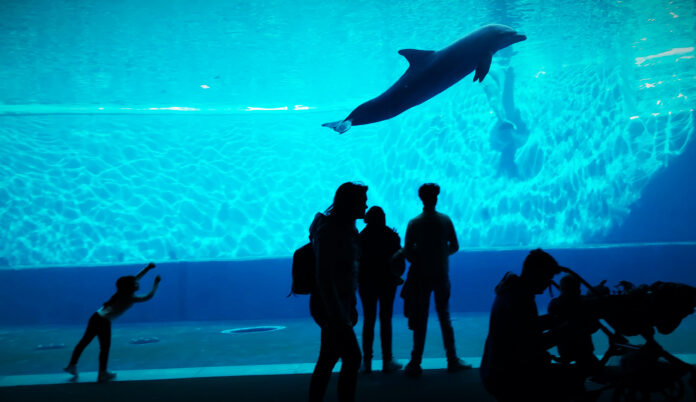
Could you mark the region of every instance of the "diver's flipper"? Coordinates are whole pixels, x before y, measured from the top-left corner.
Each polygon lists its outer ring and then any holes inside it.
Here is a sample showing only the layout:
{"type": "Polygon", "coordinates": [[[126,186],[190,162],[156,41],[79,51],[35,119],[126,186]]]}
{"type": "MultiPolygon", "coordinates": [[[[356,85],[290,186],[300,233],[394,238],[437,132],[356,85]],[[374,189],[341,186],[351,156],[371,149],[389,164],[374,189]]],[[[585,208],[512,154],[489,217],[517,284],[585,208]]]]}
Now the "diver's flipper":
{"type": "Polygon", "coordinates": [[[347,131],[351,128],[352,124],[350,120],[340,120],[342,121],[338,121],[326,123],[322,124],[323,127],[328,127],[332,129],[338,133],[341,134],[347,131]]]}
{"type": "Polygon", "coordinates": [[[506,119],[499,122],[499,128],[508,130],[512,130],[516,131],[517,129],[517,125],[511,121],[506,119]]]}
{"type": "Polygon", "coordinates": [[[492,60],[492,54],[488,53],[482,57],[478,64],[476,68],[476,72],[474,77],[473,82],[477,81],[482,82],[485,77],[489,72],[492,60]]]}

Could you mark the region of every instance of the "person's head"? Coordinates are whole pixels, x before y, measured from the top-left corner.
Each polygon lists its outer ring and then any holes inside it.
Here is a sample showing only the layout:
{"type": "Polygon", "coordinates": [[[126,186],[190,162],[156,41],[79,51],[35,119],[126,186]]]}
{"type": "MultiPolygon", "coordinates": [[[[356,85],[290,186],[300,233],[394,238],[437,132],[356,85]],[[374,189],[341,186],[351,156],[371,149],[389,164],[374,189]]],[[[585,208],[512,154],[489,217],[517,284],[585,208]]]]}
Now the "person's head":
{"type": "Polygon", "coordinates": [[[386,219],[385,214],[382,208],[378,206],[372,206],[367,212],[364,219],[365,223],[370,226],[375,226],[380,227],[386,225],[386,219]]]}
{"type": "Polygon", "coordinates": [[[135,276],[122,276],[116,280],[117,293],[124,294],[131,294],[135,292],[139,289],[139,284],[135,276]]]}
{"type": "Polygon", "coordinates": [[[581,283],[579,279],[574,275],[569,274],[565,274],[560,281],[560,288],[561,294],[571,296],[579,296],[581,293],[581,283]]]}
{"type": "Polygon", "coordinates": [[[434,183],[424,183],[419,189],[418,193],[419,197],[423,203],[425,209],[434,209],[437,203],[437,198],[440,192],[440,186],[434,183]]]}
{"type": "Polygon", "coordinates": [[[367,207],[367,194],[368,187],[359,183],[347,182],[339,186],[335,194],[333,202],[326,212],[329,215],[335,216],[342,219],[357,219],[364,218],[367,207]]]}
{"type": "Polygon", "coordinates": [[[523,265],[521,276],[529,285],[535,294],[541,294],[545,288],[549,287],[553,277],[561,272],[564,268],[560,266],[551,255],[540,249],[536,249],[531,251],[525,259],[523,265]]]}

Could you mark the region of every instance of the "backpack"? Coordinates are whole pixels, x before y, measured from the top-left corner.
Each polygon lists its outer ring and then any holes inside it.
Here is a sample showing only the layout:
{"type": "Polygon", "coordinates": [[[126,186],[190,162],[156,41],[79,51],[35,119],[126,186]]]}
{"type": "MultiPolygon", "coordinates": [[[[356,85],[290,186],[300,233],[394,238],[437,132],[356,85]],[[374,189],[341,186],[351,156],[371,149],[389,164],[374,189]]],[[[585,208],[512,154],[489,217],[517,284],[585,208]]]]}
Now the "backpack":
{"type": "Polygon", "coordinates": [[[311,293],[315,285],[316,279],[315,273],[316,269],[315,257],[311,241],[296,250],[293,255],[292,268],[292,285],[290,293],[288,297],[292,294],[298,294],[307,295],[311,293]]]}

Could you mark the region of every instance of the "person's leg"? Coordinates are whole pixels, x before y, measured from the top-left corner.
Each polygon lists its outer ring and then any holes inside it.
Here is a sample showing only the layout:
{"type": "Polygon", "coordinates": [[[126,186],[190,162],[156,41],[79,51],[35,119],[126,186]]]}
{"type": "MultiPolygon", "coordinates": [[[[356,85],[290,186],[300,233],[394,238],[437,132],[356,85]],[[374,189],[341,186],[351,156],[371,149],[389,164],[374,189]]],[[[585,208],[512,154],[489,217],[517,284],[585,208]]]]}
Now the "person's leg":
{"type": "Polygon", "coordinates": [[[359,294],[362,302],[364,318],[362,333],[363,358],[365,363],[365,369],[367,372],[371,371],[371,362],[373,355],[374,330],[377,312],[377,295],[375,291],[365,286],[361,286],[359,290],[359,294]]]}
{"type": "Polygon", "coordinates": [[[394,360],[392,352],[392,325],[393,305],[397,287],[391,284],[383,288],[379,302],[380,306],[380,333],[383,361],[382,371],[385,372],[400,370],[403,366],[403,365],[394,360]]]}
{"type": "Polygon", "coordinates": [[[448,361],[457,358],[455,344],[453,327],[452,327],[449,309],[450,287],[450,282],[448,280],[435,284],[434,289],[435,305],[441,328],[443,339],[443,343],[445,348],[448,361]]]}
{"type": "Polygon", "coordinates": [[[97,336],[100,344],[99,365],[99,373],[107,373],[107,366],[110,348],[111,336],[111,324],[110,320],[101,317],[100,325],[98,329],[97,336]]]}
{"type": "Polygon", "coordinates": [[[396,287],[391,284],[380,289],[379,306],[380,335],[383,361],[390,361],[393,359],[392,350],[392,327],[393,305],[396,291],[396,287]]]}
{"type": "Polygon", "coordinates": [[[316,402],[323,401],[333,368],[338,360],[339,354],[337,345],[338,343],[335,332],[330,329],[327,325],[323,325],[321,331],[321,341],[319,357],[316,364],[310,381],[309,402],[316,402]]]}
{"type": "Polygon", "coordinates": [[[68,367],[64,370],[76,375],[76,372],[74,368],[77,364],[82,353],[86,347],[94,338],[97,334],[98,323],[98,319],[101,318],[96,312],[89,319],[87,327],[83,336],[74,349],[68,367]]]}
{"type": "Polygon", "coordinates": [[[411,355],[411,360],[405,369],[407,374],[412,375],[419,375],[421,371],[420,366],[424,349],[429,311],[430,295],[431,291],[423,285],[419,286],[424,286],[418,294],[417,306],[411,314],[413,314],[413,339],[414,343],[411,355]]]}
{"type": "Polygon", "coordinates": [[[355,401],[355,395],[357,384],[357,378],[361,359],[360,348],[354,332],[352,328],[346,328],[341,331],[340,355],[342,363],[337,386],[338,398],[338,402],[351,402],[355,401]]]}

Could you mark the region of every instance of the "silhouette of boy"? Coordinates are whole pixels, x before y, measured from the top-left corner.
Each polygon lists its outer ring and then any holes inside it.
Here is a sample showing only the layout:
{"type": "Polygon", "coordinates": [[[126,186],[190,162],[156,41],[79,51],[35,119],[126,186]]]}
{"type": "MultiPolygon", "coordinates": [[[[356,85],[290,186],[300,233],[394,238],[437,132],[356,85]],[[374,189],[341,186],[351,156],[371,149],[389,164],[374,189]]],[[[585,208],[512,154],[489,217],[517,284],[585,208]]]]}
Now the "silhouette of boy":
{"type": "Polygon", "coordinates": [[[435,210],[440,189],[439,185],[432,183],[426,183],[419,188],[419,196],[423,204],[423,212],[409,222],[406,233],[404,251],[411,265],[403,291],[405,315],[409,318],[409,328],[413,330],[414,344],[410,361],[404,370],[408,376],[418,376],[422,373],[421,364],[424,348],[431,292],[434,293],[436,310],[438,315],[448,362],[448,371],[452,372],[471,368],[471,365],[465,364],[456,354],[454,334],[449,311],[450,284],[449,275],[449,256],[457,251],[459,247],[453,224],[449,217],[435,210]]]}
{"type": "Polygon", "coordinates": [[[580,280],[573,275],[567,274],[561,278],[560,283],[561,294],[550,301],[548,308],[549,315],[555,317],[559,322],[563,322],[574,330],[568,331],[567,335],[559,339],[557,346],[562,363],[569,364],[574,362],[585,376],[589,376],[599,368],[600,364],[599,360],[594,354],[594,347],[592,339],[592,333],[596,332],[599,328],[597,320],[583,311],[583,297],[581,293],[580,280]]]}

